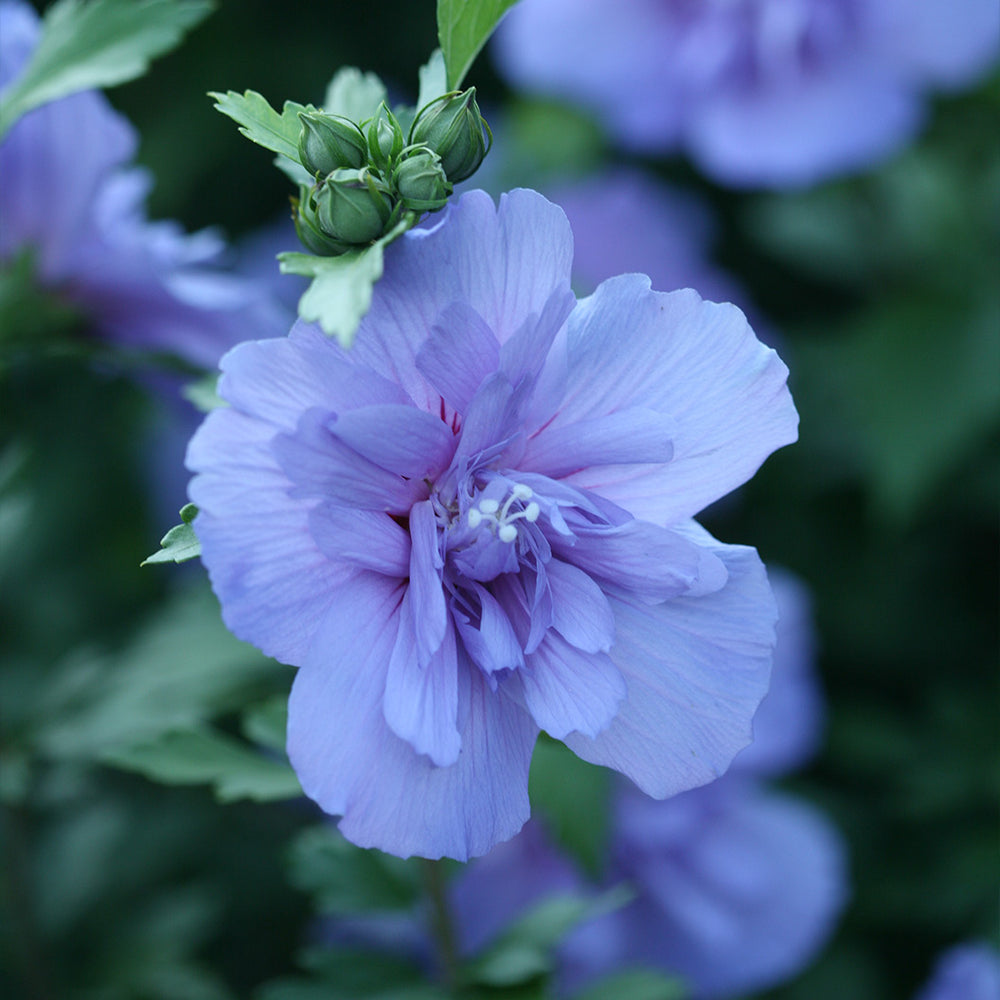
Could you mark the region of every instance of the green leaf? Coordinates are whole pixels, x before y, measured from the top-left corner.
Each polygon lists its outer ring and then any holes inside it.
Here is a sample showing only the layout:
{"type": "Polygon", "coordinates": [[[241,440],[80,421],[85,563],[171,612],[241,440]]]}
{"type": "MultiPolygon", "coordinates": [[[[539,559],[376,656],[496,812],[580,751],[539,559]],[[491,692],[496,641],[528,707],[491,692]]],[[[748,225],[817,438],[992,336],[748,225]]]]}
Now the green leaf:
{"type": "Polygon", "coordinates": [[[247,739],[269,749],[283,754],[286,743],[287,721],[287,694],[281,694],[253,706],[245,712],[242,721],[242,730],[247,739]]]}
{"type": "Polygon", "coordinates": [[[146,70],[151,60],[174,47],[186,31],[206,17],[215,5],[209,0],[94,0],[85,4],[77,0],[60,0],[48,9],[43,21],[40,41],[23,73],[4,93],[0,103],[0,138],[16,120],[31,109],[78,91],[112,86],[138,77],[146,70]]]}
{"type": "Polygon", "coordinates": [[[289,853],[289,878],[292,885],[314,897],[318,909],[323,913],[342,914],[407,909],[415,905],[420,898],[422,885],[421,869],[415,861],[401,859],[375,850],[356,847],[328,825],[306,828],[294,840],[289,853]]]}
{"type": "Polygon", "coordinates": [[[418,111],[439,97],[448,92],[447,70],[442,52],[440,48],[433,51],[427,63],[420,68],[418,76],[419,82],[419,89],[416,110],[418,111]]]}
{"type": "Polygon", "coordinates": [[[228,405],[217,393],[218,373],[212,372],[184,386],[181,391],[182,395],[201,412],[206,414],[215,409],[228,405]]]}
{"type": "Polygon", "coordinates": [[[301,788],[290,765],[266,755],[252,746],[207,728],[192,728],[167,732],[151,742],[109,750],[101,756],[104,761],[124,769],[138,772],[152,779],[168,784],[212,784],[219,799],[224,802],[246,799],[270,801],[294,798],[302,795],[301,788]]]}
{"type": "Polygon", "coordinates": [[[379,77],[373,73],[363,73],[355,67],[342,67],[334,76],[327,88],[322,109],[327,113],[344,117],[359,124],[375,115],[381,103],[387,99],[387,90],[379,77]]]}
{"type": "Polygon", "coordinates": [[[447,69],[447,90],[453,90],[459,87],[474,60],[492,33],[503,14],[515,4],[518,0],[437,0],[438,38],[447,69]]]}
{"type": "Polygon", "coordinates": [[[161,549],[144,560],[140,565],[167,562],[178,563],[199,557],[201,553],[200,543],[191,524],[199,511],[195,504],[188,503],[179,511],[183,523],[170,529],[161,540],[161,549]]]}
{"type": "Polygon", "coordinates": [[[575,1000],[606,1000],[613,997],[617,1000],[684,1000],[689,994],[682,982],[653,970],[635,969],[616,973],[597,982],[576,997],[575,1000]]]}
{"type": "Polygon", "coordinates": [[[215,108],[238,123],[241,133],[252,141],[298,164],[298,142],[301,126],[298,116],[299,112],[317,110],[311,105],[303,105],[290,101],[286,101],[280,114],[272,108],[265,98],[255,91],[247,90],[241,95],[234,91],[208,93],[216,101],[215,108]]]}

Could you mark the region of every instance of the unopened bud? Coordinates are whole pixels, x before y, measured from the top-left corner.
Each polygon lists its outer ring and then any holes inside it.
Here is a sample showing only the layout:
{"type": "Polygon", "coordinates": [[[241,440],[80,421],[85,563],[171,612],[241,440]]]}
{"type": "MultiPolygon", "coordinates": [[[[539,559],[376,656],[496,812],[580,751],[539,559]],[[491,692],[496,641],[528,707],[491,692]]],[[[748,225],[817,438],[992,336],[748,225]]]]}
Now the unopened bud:
{"type": "Polygon", "coordinates": [[[362,167],[367,159],[367,145],[365,137],[358,126],[346,118],[315,112],[300,112],[298,116],[302,125],[298,143],[300,162],[312,176],[327,174],[337,169],[362,167]]]}
{"type": "Polygon", "coordinates": [[[387,193],[376,184],[367,169],[357,170],[340,169],[332,172],[319,188],[315,196],[318,224],[323,233],[332,238],[351,245],[365,244],[381,236],[392,211],[392,205],[387,193]]]}
{"type": "Polygon", "coordinates": [[[480,112],[473,87],[463,92],[445,95],[421,109],[411,129],[410,143],[425,143],[441,157],[442,165],[448,180],[454,184],[471,176],[482,162],[492,143],[492,134],[480,112]]]}
{"type": "Polygon", "coordinates": [[[426,146],[411,146],[404,150],[392,174],[393,188],[407,209],[420,212],[427,211],[437,211],[445,205],[453,187],[445,175],[440,157],[426,146]]]}
{"type": "Polygon", "coordinates": [[[302,243],[310,252],[322,256],[336,256],[350,249],[349,245],[328,236],[320,229],[316,209],[315,200],[308,189],[303,187],[300,191],[300,197],[291,199],[293,212],[292,216],[297,235],[302,243]]]}
{"type": "Polygon", "coordinates": [[[398,121],[386,104],[382,102],[376,114],[367,124],[367,143],[370,162],[387,176],[392,163],[404,148],[404,137],[398,121]]]}

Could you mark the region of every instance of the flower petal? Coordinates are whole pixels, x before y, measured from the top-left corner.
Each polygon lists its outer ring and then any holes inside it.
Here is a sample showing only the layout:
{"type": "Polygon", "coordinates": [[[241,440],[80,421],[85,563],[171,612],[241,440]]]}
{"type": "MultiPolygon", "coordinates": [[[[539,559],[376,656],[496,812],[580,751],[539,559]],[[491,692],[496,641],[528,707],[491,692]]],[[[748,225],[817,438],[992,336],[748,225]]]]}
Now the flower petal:
{"type": "Polygon", "coordinates": [[[336,562],[345,561],[360,569],[366,569],[402,579],[408,576],[410,559],[410,537],[391,516],[383,512],[358,510],[333,503],[323,503],[311,510],[309,517],[310,531],[318,547],[327,557],[336,562]]]}
{"type": "Polygon", "coordinates": [[[473,625],[472,620],[458,604],[456,599],[452,606],[452,611],[461,640],[471,660],[487,674],[516,669],[524,664],[523,651],[509,619],[496,599],[483,587],[476,584],[474,591],[479,600],[479,628],[473,625]]]}
{"type": "Polygon", "coordinates": [[[319,407],[311,407],[303,413],[294,432],[275,434],[271,446],[278,463],[292,483],[291,495],[297,498],[318,497],[362,509],[382,511],[405,515],[416,501],[426,498],[429,489],[423,481],[406,479],[375,464],[338,439],[329,429],[334,419],[332,414],[319,407]]]}
{"type": "Polygon", "coordinates": [[[621,674],[608,655],[603,653],[586,653],[572,646],[556,633],[549,631],[535,651],[526,657],[526,665],[509,679],[506,683],[520,685],[526,706],[539,726],[555,738],[562,739],[575,732],[591,738],[608,727],[626,693],[626,686],[621,674]]]}
{"type": "Polygon", "coordinates": [[[351,842],[402,856],[451,857],[460,860],[485,853],[498,842],[513,836],[528,818],[527,775],[537,729],[526,712],[501,695],[492,693],[481,674],[460,657],[458,725],[463,751],[454,765],[441,769],[394,734],[385,722],[382,706],[389,659],[397,638],[402,589],[377,576],[363,574],[319,626],[307,660],[296,676],[289,704],[288,753],[306,793],[329,813],[343,815],[339,829],[351,842]]]}
{"type": "Polygon", "coordinates": [[[614,616],[607,598],[590,576],[575,566],[557,559],[551,559],[545,566],[546,575],[552,596],[552,625],[566,641],[576,648],[588,653],[605,652],[612,646],[615,634],[614,616]]]}
{"type": "Polygon", "coordinates": [[[767,690],[773,649],[776,612],[764,569],[754,549],[717,544],[715,551],[728,570],[728,581],[720,591],[701,597],[682,597],[652,606],[626,593],[609,594],[616,621],[616,641],[609,654],[627,681],[628,693],[610,727],[591,740],[575,734],[564,740],[580,758],[621,771],[652,797],[661,798],[706,783],[724,772],[737,752],[750,743],[752,716],[767,690]]]}
{"type": "Polygon", "coordinates": [[[409,598],[412,603],[414,648],[413,655],[420,667],[426,664],[444,641],[448,624],[448,616],[442,581],[443,560],[439,547],[438,529],[433,507],[429,500],[414,505],[410,513],[410,533],[411,541],[409,598]]]}
{"type": "Polygon", "coordinates": [[[690,516],[746,481],[773,450],[796,439],[797,416],[786,386],[787,370],[776,354],[757,340],[741,312],[733,306],[705,302],[691,289],[665,294],[651,291],[644,276],[627,275],[604,282],[590,298],[582,301],[567,322],[567,393],[550,427],[555,429],[637,406],[672,416],[676,422],[673,459],[665,464],[603,466],[579,472],[568,481],[602,495],[640,518],[664,525],[690,516]]]}
{"type": "Polygon", "coordinates": [[[449,620],[443,641],[425,664],[419,663],[416,654],[416,626],[409,588],[400,609],[400,626],[389,663],[383,706],[386,721],[395,734],[406,741],[419,753],[427,754],[437,766],[449,766],[457,760],[461,747],[461,740],[457,727],[457,663],[454,631],[449,620]]]}
{"type": "Polygon", "coordinates": [[[557,478],[596,466],[629,463],[664,463],[670,461],[674,452],[672,438],[676,432],[676,423],[670,415],[635,406],[603,416],[582,420],[574,424],[549,425],[528,441],[524,456],[517,464],[525,470],[541,472],[550,477],[557,478]]]}
{"type": "Polygon", "coordinates": [[[455,449],[455,436],[439,417],[410,405],[383,404],[359,408],[339,414],[329,428],[332,433],[360,455],[384,469],[405,477],[415,479],[433,477],[447,466],[455,449]]]}

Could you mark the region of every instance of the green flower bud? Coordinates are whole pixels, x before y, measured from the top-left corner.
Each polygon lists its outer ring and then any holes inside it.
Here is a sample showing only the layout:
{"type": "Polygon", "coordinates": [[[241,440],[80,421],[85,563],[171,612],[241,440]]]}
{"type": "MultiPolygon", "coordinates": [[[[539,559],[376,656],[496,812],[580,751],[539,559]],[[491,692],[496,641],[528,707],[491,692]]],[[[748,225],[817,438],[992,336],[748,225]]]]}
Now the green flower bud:
{"type": "Polygon", "coordinates": [[[337,256],[349,249],[350,245],[330,238],[320,229],[314,200],[307,188],[303,187],[300,190],[300,197],[291,199],[293,211],[292,216],[297,235],[307,250],[321,256],[337,256]]]}
{"type": "Polygon", "coordinates": [[[346,118],[315,112],[300,112],[298,116],[302,125],[298,143],[300,162],[313,175],[325,175],[336,169],[362,167],[367,159],[367,145],[365,137],[358,126],[346,118]]]}
{"type": "Polygon", "coordinates": [[[416,211],[437,211],[445,205],[453,186],[447,179],[439,156],[425,145],[406,147],[392,173],[393,189],[402,201],[405,208],[416,211]]]}
{"type": "Polygon", "coordinates": [[[381,236],[392,211],[392,204],[388,194],[376,183],[367,169],[355,170],[341,169],[332,172],[319,187],[315,196],[318,225],[322,232],[335,240],[354,245],[365,244],[381,236]]]}
{"type": "Polygon", "coordinates": [[[367,124],[367,137],[368,153],[371,163],[387,176],[392,163],[404,148],[404,137],[398,121],[386,104],[382,102],[376,114],[367,124]]]}
{"type": "Polygon", "coordinates": [[[478,168],[492,144],[492,134],[481,114],[475,98],[475,87],[460,93],[456,92],[445,95],[427,105],[418,113],[410,132],[410,143],[424,143],[441,156],[443,168],[449,181],[457,183],[471,176],[478,168]]]}

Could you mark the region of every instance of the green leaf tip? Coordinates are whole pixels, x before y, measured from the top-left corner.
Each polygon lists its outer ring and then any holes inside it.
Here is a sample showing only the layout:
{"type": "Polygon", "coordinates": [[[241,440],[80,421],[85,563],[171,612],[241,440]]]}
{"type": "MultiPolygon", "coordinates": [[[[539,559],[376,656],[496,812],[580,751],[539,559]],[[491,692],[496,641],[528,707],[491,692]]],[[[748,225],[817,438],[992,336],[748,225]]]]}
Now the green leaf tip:
{"type": "Polygon", "coordinates": [[[161,540],[161,549],[150,556],[141,563],[142,566],[155,563],[172,562],[178,563],[199,557],[201,553],[200,543],[191,524],[199,512],[196,505],[188,503],[180,511],[181,524],[170,529],[161,540]]]}
{"type": "Polygon", "coordinates": [[[215,7],[213,0],[92,0],[86,4],[79,0],[60,0],[46,11],[39,41],[24,72],[6,89],[0,102],[0,139],[27,111],[79,91],[109,87],[129,81],[143,74],[152,60],[175,47],[186,31],[204,19],[215,7]]]}
{"type": "Polygon", "coordinates": [[[443,0],[437,0],[437,11],[438,38],[447,70],[447,90],[458,89],[467,72],[504,14],[518,1],[516,0],[443,0]]]}

